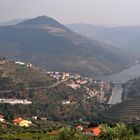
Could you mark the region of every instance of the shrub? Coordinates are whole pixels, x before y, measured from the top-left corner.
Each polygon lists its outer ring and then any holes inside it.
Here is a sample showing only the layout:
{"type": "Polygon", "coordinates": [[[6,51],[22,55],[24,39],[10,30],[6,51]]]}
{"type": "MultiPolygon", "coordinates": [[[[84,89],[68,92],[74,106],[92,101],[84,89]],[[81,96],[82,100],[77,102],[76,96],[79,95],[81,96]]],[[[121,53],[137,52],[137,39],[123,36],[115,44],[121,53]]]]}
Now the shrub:
{"type": "Polygon", "coordinates": [[[132,129],[129,128],[129,127],[122,123],[118,123],[113,127],[107,125],[103,125],[102,130],[102,135],[100,137],[101,140],[130,140],[133,135],[133,133],[132,129]]]}
{"type": "Polygon", "coordinates": [[[59,136],[58,140],[89,140],[87,138],[80,134],[81,133],[76,130],[72,128],[63,128],[59,134],[59,136]]]}

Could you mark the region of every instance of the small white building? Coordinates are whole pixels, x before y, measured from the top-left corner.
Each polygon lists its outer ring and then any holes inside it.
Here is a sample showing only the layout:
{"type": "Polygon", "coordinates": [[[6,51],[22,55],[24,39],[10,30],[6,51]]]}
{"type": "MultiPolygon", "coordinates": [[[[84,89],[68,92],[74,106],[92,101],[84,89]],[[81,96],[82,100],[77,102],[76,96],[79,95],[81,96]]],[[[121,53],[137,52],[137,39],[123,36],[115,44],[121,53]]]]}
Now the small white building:
{"type": "Polygon", "coordinates": [[[81,84],[85,84],[89,81],[85,80],[76,80],[76,83],[81,84]]]}
{"type": "Polygon", "coordinates": [[[29,67],[33,67],[34,66],[30,63],[26,63],[28,64],[25,66],[29,67]]]}
{"type": "Polygon", "coordinates": [[[27,105],[32,104],[32,102],[27,100],[17,99],[2,99],[4,98],[0,99],[0,103],[8,103],[12,105],[16,104],[20,104],[27,105]]]}
{"type": "Polygon", "coordinates": [[[2,115],[0,115],[0,122],[5,122],[4,116],[2,115]]]}
{"type": "Polygon", "coordinates": [[[2,60],[1,62],[0,60],[0,64],[5,64],[6,61],[2,60]]]}
{"type": "Polygon", "coordinates": [[[18,64],[22,66],[25,66],[25,63],[19,61],[15,61],[15,64],[18,64]]]}
{"type": "Polygon", "coordinates": [[[72,83],[70,84],[65,85],[69,87],[70,87],[76,90],[76,89],[80,88],[80,85],[78,84],[72,83]]]}
{"type": "Polygon", "coordinates": [[[36,116],[32,116],[33,121],[34,120],[37,120],[39,118],[36,116]]]}
{"type": "Polygon", "coordinates": [[[64,100],[66,101],[62,101],[62,103],[63,105],[68,104],[70,104],[72,102],[68,100],[64,100]]]}

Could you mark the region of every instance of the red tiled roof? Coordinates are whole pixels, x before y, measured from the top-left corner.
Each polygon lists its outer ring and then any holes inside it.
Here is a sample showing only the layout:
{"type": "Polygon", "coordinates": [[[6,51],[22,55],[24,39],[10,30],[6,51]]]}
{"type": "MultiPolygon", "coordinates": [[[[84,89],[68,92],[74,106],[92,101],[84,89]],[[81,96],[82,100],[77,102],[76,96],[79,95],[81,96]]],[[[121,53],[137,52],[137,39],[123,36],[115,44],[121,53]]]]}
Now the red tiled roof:
{"type": "Polygon", "coordinates": [[[24,119],[20,118],[16,118],[12,121],[16,124],[18,124],[24,119]]]}
{"type": "Polygon", "coordinates": [[[101,127],[99,126],[97,127],[91,128],[85,131],[84,133],[86,134],[91,133],[95,136],[99,136],[101,132],[101,127]]]}

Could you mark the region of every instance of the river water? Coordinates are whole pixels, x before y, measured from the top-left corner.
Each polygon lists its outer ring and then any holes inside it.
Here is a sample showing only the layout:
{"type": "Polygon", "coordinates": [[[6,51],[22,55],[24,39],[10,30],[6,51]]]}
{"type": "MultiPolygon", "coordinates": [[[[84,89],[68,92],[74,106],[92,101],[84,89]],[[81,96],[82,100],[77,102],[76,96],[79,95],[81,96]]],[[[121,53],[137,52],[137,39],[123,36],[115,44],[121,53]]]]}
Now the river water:
{"type": "Polygon", "coordinates": [[[108,81],[109,81],[115,84],[115,87],[113,91],[112,96],[110,100],[109,104],[114,104],[122,102],[122,94],[123,88],[122,90],[121,84],[126,82],[131,79],[138,78],[136,77],[140,77],[140,64],[135,64],[137,65],[133,65],[127,69],[124,70],[118,73],[111,75],[109,75],[101,77],[96,78],[101,80],[108,81]]]}
{"type": "Polygon", "coordinates": [[[133,79],[139,77],[140,77],[140,64],[135,64],[137,65],[133,65],[127,69],[124,70],[118,73],[111,75],[110,75],[99,77],[97,78],[99,79],[112,82],[113,83],[124,83],[131,79],[133,79]]]}
{"type": "Polygon", "coordinates": [[[122,97],[123,87],[122,89],[121,85],[116,84],[113,90],[112,95],[108,104],[115,104],[123,102],[122,101],[122,97]]]}

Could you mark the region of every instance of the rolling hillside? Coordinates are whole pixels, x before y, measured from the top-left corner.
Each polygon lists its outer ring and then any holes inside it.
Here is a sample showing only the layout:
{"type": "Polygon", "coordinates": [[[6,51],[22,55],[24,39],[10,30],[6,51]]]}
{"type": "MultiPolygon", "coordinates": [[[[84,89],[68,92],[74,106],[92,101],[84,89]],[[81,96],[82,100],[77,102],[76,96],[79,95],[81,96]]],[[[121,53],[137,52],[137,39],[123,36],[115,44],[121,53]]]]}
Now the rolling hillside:
{"type": "MultiPolygon", "coordinates": [[[[4,113],[5,114],[9,114],[9,116],[20,116],[25,117],[34,116],[41,116],[39,115],[47,116],[50,120],[67,121],[77,121],[80,119],[89,120],[92,116],[97,114],[97,113],[102,111],[106,108],[104,104],[105,103],[100,103],[96,96],[91,98],[87,98],[88,94],[85,89],[85,85],[84,85],[77,89],[74,89],[66,85],[71,81],[71,80],[66,83],[66,81],[59,82],[57,81],[49,75],[44,71],[33,66],[34,67],[29,67],[20,65],[13,62],[6,61],[4,64],[0,62],[0,112],[4,113]],[[17,104],[13,105],[9,104],[3,102],[5,100],[4,99],[21,100],[27,100],[33,102],[30,104],[25,105],[21,104],[17,104]],[[62,103],[66,100],[67,101],[72,101],[68,104],[62,103]],[[2,102],[1,101],[3,98],[2,102]]],[[[93,88],[95,88],[95,84],[94,83],[93,88]]],[[[110,97],[110,93],[105,93],[108,94],[110,97]]],[[[92,85],[88,86],[91,88],[92,85]]]]}
{"type": "Polygon", "coordinates": [[[10,26],[0,26],[0,55],[5,56],[10,59],[17,60],[22,60],[27,62],[31,62],[36,65],[50,70],[59,71],[65,71],[82,73],[95,74],[97,75],[109,73],[117,71],[123,68],[130,62],[128,57],[124,55],[121,51],[117,49],[113,49],[113,48],[103,43],[100,43],[97,41],[90,40],[77,34],[55,20],[51,18],[45,16],[41,16],[36,18],[25,21],[16,25],[10,26]]]}

